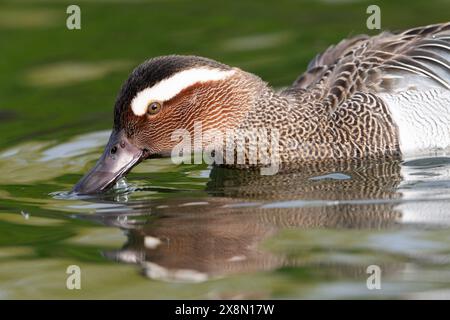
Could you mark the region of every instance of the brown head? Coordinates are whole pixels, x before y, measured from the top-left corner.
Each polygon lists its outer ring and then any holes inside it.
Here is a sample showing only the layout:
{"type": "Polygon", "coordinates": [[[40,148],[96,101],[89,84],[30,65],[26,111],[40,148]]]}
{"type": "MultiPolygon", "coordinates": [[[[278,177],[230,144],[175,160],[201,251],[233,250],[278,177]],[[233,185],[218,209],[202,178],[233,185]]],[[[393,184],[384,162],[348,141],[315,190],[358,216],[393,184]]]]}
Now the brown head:
{"type": "Polygon", "coordinates": [[[195,122],[201,122],[203,130],[214,129],[224,132],[228,129],[237,128],[252,107],[266,85],[256,76],[209,59],[195,56],[163,56],[146,61],[135,69],[123,86],[116,101],[114,116],[114,127],[108,143],[103,154],[93,169],[82,178],[72,191],[79,194],[99,193],[107,189],[144,159],[169,156],[172,149],[177,143],[170,138],[175,130],[184,129],[193,133],[195,122]]]}

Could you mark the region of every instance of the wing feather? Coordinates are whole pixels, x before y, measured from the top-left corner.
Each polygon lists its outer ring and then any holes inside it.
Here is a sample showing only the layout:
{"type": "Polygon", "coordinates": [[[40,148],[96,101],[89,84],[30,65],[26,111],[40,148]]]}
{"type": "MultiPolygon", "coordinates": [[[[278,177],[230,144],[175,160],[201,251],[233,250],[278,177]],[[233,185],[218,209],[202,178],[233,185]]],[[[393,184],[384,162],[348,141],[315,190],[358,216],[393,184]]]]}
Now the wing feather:
{"type": "Polygon", "coordinates": [[[373,93],[402,91],[412,89],[441,88],[450,90],[450,22],[409,29],[401,33],[384,32],[374,37],[363,35],[341,41],[338,45],[332,46],[314,58],[308,66],[308,70],[295,81],[292,88],[306,89],[319,88],[323,90],[323,99],[327,100],[332,107],[342,103],[357,91],[373,93]]]}

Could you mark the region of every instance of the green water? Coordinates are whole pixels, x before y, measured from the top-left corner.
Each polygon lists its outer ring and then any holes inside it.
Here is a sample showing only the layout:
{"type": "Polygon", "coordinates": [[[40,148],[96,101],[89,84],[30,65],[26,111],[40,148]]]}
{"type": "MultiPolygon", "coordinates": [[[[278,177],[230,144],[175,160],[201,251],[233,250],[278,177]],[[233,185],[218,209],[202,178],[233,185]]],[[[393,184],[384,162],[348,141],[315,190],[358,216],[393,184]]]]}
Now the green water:
{"type": "MultiPolygon", "coordinates": [[[[277,88],[293,81],[317,52],[347,36],[368,31],[365,26],[367,6],[374,1],[226,1],[78,1],[82,11],[82,31],[69,31],[65,27],[67,1],[0,1],[0,298],[381,298],[450,298],[450,157],[433,155],[401,162],[379,162],[324,169],[318,172],[308,169],[272,177],[202,166],[176,166],[167,159],[155,159],[139,165],[127,178],[128,186],[99,198],[73,199],[63,196],[96,161],[107,139],[112,123],[112,108],[118,89],[133,67],[149,57],[175,53],[207,56],[258,74],[277,88]],[[70,265],[78,265],[82,271],[81,290],[68,290],[66,269],[70,265]],[[382,270],[381,290],[367,290],[368,265],[378,265],[382,270]]],[[[446,0],[377,2],[382,8],[382,26],[392,30],[449,20],[450,2],[446,0]]]]}

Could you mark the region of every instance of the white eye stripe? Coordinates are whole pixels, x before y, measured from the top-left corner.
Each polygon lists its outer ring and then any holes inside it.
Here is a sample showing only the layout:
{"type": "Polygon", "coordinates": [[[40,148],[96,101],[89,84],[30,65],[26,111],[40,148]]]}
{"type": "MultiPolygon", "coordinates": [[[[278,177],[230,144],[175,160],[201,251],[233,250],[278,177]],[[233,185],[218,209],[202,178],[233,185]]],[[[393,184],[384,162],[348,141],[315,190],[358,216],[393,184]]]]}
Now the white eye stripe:
{"type": "Polygon", "coordinates": [[[235,70],[223,70],[207,68],[194,68],[179,72],[168,78],[161,81],[150,88],[147,88],[139,92],[134,98],[131,103],[131,107],[134,114],[138,116],[142,116],[147,112],[148,104],[152,101],[167,101],[174,97],[183,90],[197,83],[201,83],[211,81],[223,80],[229,77],[235,73],[235,70]]]}

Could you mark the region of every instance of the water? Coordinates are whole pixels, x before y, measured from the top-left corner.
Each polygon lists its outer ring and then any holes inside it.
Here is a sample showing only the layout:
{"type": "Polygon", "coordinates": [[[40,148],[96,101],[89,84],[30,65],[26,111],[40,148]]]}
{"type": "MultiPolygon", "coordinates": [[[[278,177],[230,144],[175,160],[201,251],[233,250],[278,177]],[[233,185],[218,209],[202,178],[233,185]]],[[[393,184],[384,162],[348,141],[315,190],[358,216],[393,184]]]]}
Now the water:
{"type": "MultiPolygon", "coordinates": [[[[0,26],[0,69],[0,277],[0,298],[380,298],[450,298],[450,155],[442,153],[424,155],[402,161],[349,164],[338,167],[309,168],[273,176],[195,165],[176,166],[167,159],[156,159],[142,163],[115,189],[100,197],[74,197],[67,194],[75,182],[95,163],[107,139],[112,122],[112,105],[119,86],[133,66],[148,57],[167,53],[194,53],[211,57],[256,73],[279,88],[292,82],[316,52],[352,33],[365,32],[365,9],[369,3],[362,1],[276,2],[262,6],[249,1],[240,1],[238,5],[201,1],[106,3],[82,2],[83,30],[75,32],[65,30],[65,13],[59,2],[3,2],[0,7],[0,26]],[[66,290],[66,268],[76,264],[82,269],[82,290],[66,290]],[[382,271],[382,290],[367,290],[368,265],[378,265],[382,271]]],[[[436,0],[424,2],[382,2],[383,24],[393,29],[447,20],[450,3],[436,0]]]]}

